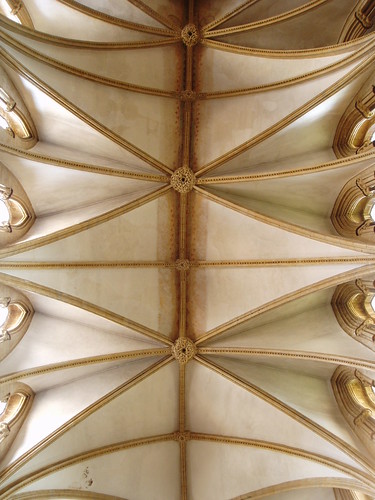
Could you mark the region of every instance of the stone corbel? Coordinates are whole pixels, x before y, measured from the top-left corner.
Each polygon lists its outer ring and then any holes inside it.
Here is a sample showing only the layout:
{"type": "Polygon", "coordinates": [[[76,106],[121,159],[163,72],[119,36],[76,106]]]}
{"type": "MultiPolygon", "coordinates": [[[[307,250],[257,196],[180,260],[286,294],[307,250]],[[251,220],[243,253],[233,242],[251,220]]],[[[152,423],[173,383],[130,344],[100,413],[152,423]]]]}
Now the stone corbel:
{"type": "Polygon", "coordinates": [[[1,424],[0,422],[0,443],[7,437],[8,437],[10,433],[10,429],[8,425],[8,424],[2,422],[1,424]]]}
{"type": "Polygon", "coordinates": [[[365,197],[368,197],[372,195],[375,190],[375,186],[368,186],[361,178],[357,178],[355,182],[358,188],[365,197]]]}
{"type": "Polygon", "coordinates": [[[367,16],[360,10],[355,12],[355,17],[365,30],[370,29],[373,25],[373,23],[371,19],[367,16]]]}
{"type": "Polygon", "coordinates": [[[356,109],[359,111],[363,118],[364,118],[367,120],[371,119],[374,115],[374,109],[373,104],[371,107],[367,107],[361,100],[357,100],[355,104],[356,109]]]}
{"type": "MultiPolygon", "coordinates": [[[[367,229],[375,226],[375,222],[369,219],[366,219],[365,221],[356,228],[356,235],[360,235],[361,234],[367,229]]],[[[374,230],[375,232],[375,227],[374,230]]]]}
{"type": "MultiPolygon", "coordinates": [[[[355,335],[358,336],[363,335],[368,328],[374,327],[374,320],[371,318],[366,318],[355,330],[355,335]]],[[[372,335],[371,340],[374,341],[374,335],[372,335]]]]}

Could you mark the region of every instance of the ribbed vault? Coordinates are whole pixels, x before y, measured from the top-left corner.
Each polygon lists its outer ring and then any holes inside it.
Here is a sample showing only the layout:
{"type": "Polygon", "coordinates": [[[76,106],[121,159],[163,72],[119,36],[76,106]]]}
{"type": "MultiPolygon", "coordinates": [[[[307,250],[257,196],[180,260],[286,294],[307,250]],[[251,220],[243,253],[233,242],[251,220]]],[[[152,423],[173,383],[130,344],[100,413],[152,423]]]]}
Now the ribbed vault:
{"type": "Polygon", "coordinates": [[[35,28],[27,28],[0,15],[1,65],[23,99],[37,130],[39,142],[28,151],[14,146],[0,129],[0,162],[19,180],[36,214],[32,228],[16,241],[0,247],[0,283],[26,296],[35,311],[27,332],[0,364],[0,397],[17,381],[28,385],[35,395],[26,419],[0,464],[0,497],[6,499],[76,498],[177,499],[233,499],[260,498],[333,500],[351,492],[375,497],[375,465],[370,453],[348,426],[337,405],[330,382],[338,365],[358,370],[374,380],[374,352],[341,329],[330,304],[338,284],[375,279],[375,246],[358,238],[338,235],[329,216],[344,185],[361,172],[373,172],[375,154],[370,150],[337,160],[332,147],[339,120],[360,89],[374,75],[375,39],[371,30],[345,43],[347,21],[365,2],[348,0],[195,0],[111,0],[23,0],[35,28]]]}

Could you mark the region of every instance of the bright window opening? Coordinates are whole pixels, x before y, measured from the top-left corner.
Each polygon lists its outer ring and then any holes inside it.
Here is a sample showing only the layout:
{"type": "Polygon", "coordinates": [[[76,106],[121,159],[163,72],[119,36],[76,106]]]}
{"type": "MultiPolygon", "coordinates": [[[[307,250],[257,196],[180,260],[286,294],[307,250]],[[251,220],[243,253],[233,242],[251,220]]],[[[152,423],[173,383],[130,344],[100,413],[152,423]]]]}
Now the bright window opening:
{"type": "Polygon", "coordinates": [[[0,223],[9,223],[10,221],[10,216],[8,208],[6,204],[3,200],[0,200],[0,223]]]}
{"type": "Polygon", "coordinates": [[[21,24],[21,22],[17,15],[15,15],[11,12],[13,12],[13,8],[8,4],[7,0],[0,0],[0,4],[1,12],[2,13],[11,20],[20,24],[21,24]]]}
{"type": "Polygon", "coordinates": [[[0,329],[4,325],[7,319],[8,315],[8,307],[0,307],[0,329]]]}
{"type": "Polygon", "coordinates": [[[4,117],[0,115],[0,127],[5,130],[9,128],[9,124],[8,123],[4,117]]]}
{"type": "Polygon", "coordinates": [[[0,401],[0,415],[2,415],[4,411],[5,410],[7,405],[7,401],[5,400],[6,401],[2,400],[4,401],[0,401]]]}
{"type": "Polygon", "coordinates": [[[370,216],[373,221],[375,221],[375,203],[374,203],[371,208],[370,212],[370,216]]]}
{"type": "Polygon", "coordinates": [[[371,139],[370,137],[370,142],[374,142],[375,140],[375,130],[372,134],[371,139]]]}
{"type": "Polygon", "coordinates": [[[371,306],[375,313],[375,295],[371,300],[371,306]]]}

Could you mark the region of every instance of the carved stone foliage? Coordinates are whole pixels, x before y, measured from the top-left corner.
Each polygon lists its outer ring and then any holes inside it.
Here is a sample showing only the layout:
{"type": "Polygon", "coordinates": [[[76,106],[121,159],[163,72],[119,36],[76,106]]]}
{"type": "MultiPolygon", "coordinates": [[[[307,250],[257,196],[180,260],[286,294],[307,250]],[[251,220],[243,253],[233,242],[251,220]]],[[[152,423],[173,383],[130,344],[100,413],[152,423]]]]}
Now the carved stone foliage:
{"type": "Polygon", "coordinates": [[[339,42],[344,42],[356,39],[366,34],[371,31],[374,25],[375,15],[375,0],[361,0],[359,3],[355,2],[355,7],[349,16],[341,33],[339,40],[339,42]]]}
{"type": "Polygon", "coordinates": [[[357,370],[341,366],[336,369],[331,380],[332,386],[337,403],[344,417],[354,432],[360,439],[375,459],[375,395],[372,388],[373,381],[357,370]]]}
{"type": "Polygon", "coordinates": [[[372,76],[363,86],[349,105],[341,118],[336,130],[333,146],[334,151],[337,157],[345,157],[364,152],[368,150],[373,150],[373,136],[375,129],[375,100],[374,79],[372,76]]]}
{"type": "Polygon", "coordinates": [[[0,326],[0,361],[6,357],[14,348],[26,333],[28,329],[33,316],[34,312],[31,302],[20,291],[0,283],[0,308],[1,318],[6,320],[0,326]]]}
{"type": "Polygon", "coordinates": [[[192,190],[195,183],[195,177],[194,173],[190,168],[186,167],[181,167],[173,172],[170,182],[172,187],[178,192],[183,193],[187,193],[192,190]]]}
{"type": "Polygon", "coordinates": [[[8,384],[6,388],[2,389],[0,396],[1,411],[0,416],[0,457],[4,456],[18,432],[30,409],[34,394],[30,387],[22,383],[16,382],[8,384]]]}
{"type": "Polygon", "coordinates": [[[193,46],[197,44],[199,40],[199,33],[197,27],[193,24],[188,24],[182,29],[181,34],[181,38],[184,44],[189,47],[193,46]]]}
{"type": "Polygon", "coordinates": [[[375,313],[371,304],[375,296],[375,287],[373,282],[358,279],[358,280],[340,285],[336,289],[332,298],[331,304],[337,320],[343,330],[349,335],[367,347],[375,351],[375,313]]]}
{"type": "Polygon", "coordinates": [[[363,241],[375,243],[375,237],[374,233],[375,227],[375,212],[372,211],[375,203],[375,183],[374,166],[364,171],[354,178],[350,179],[340,192],[334,205],[331,215],[331,220],[337,232],[341,235],[350,238],[359,238],[363,241]]]}
{"type": "Polygon", "coordinates": [[[175,358],[180,364],[185,364],[193,358],[196,353],[196,347],[194,343],[188,338],[183,338],[179,337],[176,341],[172,347],[172,354],[175,358]]]}

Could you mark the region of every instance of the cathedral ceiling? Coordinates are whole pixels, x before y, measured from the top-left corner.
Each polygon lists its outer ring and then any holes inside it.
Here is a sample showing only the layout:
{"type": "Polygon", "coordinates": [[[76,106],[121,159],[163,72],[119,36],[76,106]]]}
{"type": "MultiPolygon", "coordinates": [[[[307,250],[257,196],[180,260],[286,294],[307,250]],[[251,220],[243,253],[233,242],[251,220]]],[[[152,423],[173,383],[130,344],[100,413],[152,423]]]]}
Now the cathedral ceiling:
{"type": "Polygon", "coordinates": [[[0,247],[0,287],[23,294],[35,310],[27,331],[0,364],[0,398],[18,383],[27,384],[35,395],[28,414],[0,464],[0,497],[5,499],[76,498],[176,499],[203,500],[260,498],[333,500],[339,490],[375,496],[375,460],[354,434],[338,409],[330,379],[339,366],[359,370],[374,379],[374,351],[347,334],[338,322],[330,303],[337,286],[358,279],[375,280],[375,246],[367,241],[338,234],[329,217],[343,186],[362,172],[373,172],[375,156],[371,149],[347,158],[337,158],[332,148],[337,126],[346,108],[373,73],[375,39],[372,33],[344,42],[343,29],[353,7],[353,0],[207,0],[203,1],[141,0],[23,0],[35,28],[24,27],[0,16],[1,65],[21,97],[35,125],[39,142],[27,150],[19,147],[0,129],[0,161],[22,186],[36,215],[31,228],[15,241],[0,247]]]}

